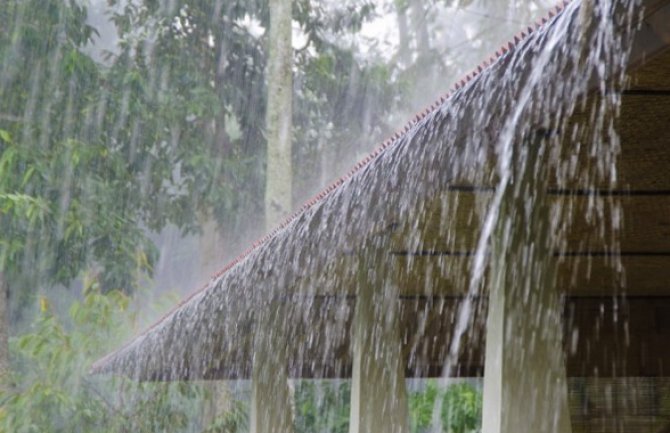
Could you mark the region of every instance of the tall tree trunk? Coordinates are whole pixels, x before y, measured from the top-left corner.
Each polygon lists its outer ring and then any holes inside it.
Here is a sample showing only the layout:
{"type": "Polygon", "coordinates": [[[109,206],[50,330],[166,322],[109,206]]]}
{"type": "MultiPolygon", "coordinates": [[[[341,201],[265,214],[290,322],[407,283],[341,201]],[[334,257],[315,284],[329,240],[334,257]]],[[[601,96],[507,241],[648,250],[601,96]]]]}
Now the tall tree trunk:
{"type": "Polygon", "coordinates": [[[407,67],[411,61],[410,44],[410,38],[407,17],[407,6],[396,1],[396,15],[398,27],[399,43],[399,47],[398,51],[399,59],[403,67],[407,67]]]}
{"type": "MultiPolygon", "coordinates": [[[[199,266],[199,275],[203,277],[213,275],[225,261],[226,245],[225,236],[219,228],[213,215],[202,213],[199,217],[199,224],[202,230],[198,243],[200,259],[199,266]]],[[[232,411],[232,399],[230,389],[226,381],[218,380],[207,380],[202,383],[202,387],[207,390],[206,398],[202,406],[202,425],[206,428],[212,427],[221,418],[232,411]]]]}
{"type": "Polygon", "coordinates": [[[418,57],[428,56],[430,47],[430,38],[428,30],[428,23],[426,18],[427,12],[425,8],[430,7],[421,0],[410,0],[409,6],[411,10],[412,25],[416,40],[416,50],[418,57]]]}
{"type": "MultiPolygon", "coordinates": [[[[293,57],[292,42],[292,0],[269,0],[270,22],[268,40],[269,56],[266,74],[268,96],[266,118],[267,158],[265,200],[265,229],[270,229],[291,211],[292,203],[292,62],[293,57]]],[[[287,338],[282,334],[277,338],[277,329],[282,329],[283,318],[276,315],[284,315],[273,306],[268,314],[272,319],[257,317],[258,331],[255,335],[250,418],[250,433],[293,433],[292,401],[292,395],[288,380],[287,338]]]]}
{"type": "Polygon", "coordinates": [[[9,371],[9,288],[8,283],[5,278],[5,273],[0,270],[0,392],[5,388],[7,377],[6,377],[9,371]]]}
{"type": "Polygon", "coordinates": [[[268,230],[290,212],[292,205],[292,147],[291,143],[292,135],[292,24],[291,0],[270,0],[269,55],[267,73],[268,96],[266,117],[267,143],[267,156],[265,206],[265,224],[268,230]]]}

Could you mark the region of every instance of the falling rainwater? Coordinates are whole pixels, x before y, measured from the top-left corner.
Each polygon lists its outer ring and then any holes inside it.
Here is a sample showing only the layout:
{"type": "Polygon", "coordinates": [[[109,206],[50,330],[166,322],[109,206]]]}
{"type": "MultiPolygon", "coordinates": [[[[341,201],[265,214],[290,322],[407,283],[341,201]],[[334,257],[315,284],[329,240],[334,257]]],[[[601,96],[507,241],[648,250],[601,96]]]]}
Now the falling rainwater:
{"type": "MultiPolygon", "coordinates": [[[[502,56],[479,76],[453,93],[445,102],[409,128],[357,172],[312,205],[304,208],[295,218],[211,282],[209,289],[198,293],[168,317],[105,363],[112,369],[131,372],[138,378],[173,379],[206,376],[248,377],[251,346],[248,332],[258,337],[273,328],[292,336],[291,373],[299,376],[305,368],[315,377],[346,374],[347,354],[338,359],[348,338],[357,268],[367,268],[367,280],[380,283],[397,270],[382,265],[395,250],[407,257],[406,273],[419,259],[415,252],[432,252],[441,257],[426,269],[448,275],[461,271],[445,259],[464,248],[458,198],[453,202],[445,192],[458,187],[480,189],[489,197],[476,204],[478,211],[468,219],[482,215],[481,229],[475,251],[464,254],[474,260],[467,275],[455,275],[452,279],[466,281],[466,295],[459,307],[443,375],[457,370],[464,335],[473,332],[474,311],[483,309],[481,288],[485,279],[498,280],[498,275],[485,276],[492,254],[500,254],[511,247],[505,237],[527,224],[518,207],[501,214],[504,199],[523,202],[532,216],[534,192],[516,176],[524,170],[564,200],[559,208],[552,209],[547,245],[538,246],[562,262],[572,253],[565,245],[572,210],[577,206],[576,191],[596,191],[616,185],[616,156],[619,151],[613,124],[633,25],[635,5],[596,4],[591,21],[580,22],[576,2],[560,16],[502,56]],[[422,229],[431,212],[440,213],[440,239],[426,238],[422,229]],[[254,317],[281,304],[283,312],[277,322],[258,328],[254,317]],[[576,110],[586,110],[588,122],[578,125],[570,123],[576,110]],[[578,153],[591,158],[583,165],[574,165],[572,157],[578,153]],[[603,96],[598,102],[587,100],[587,93],[595,91],[603,96]],[[532,159],[522,146],[538,146],[532,159]],[[491,251],[493,233],[500,235],[497,249],[491,251]],[[615,23],[615,11],[626,19],[615,23]],[[567,142],[567,132],[579,140],[567,142]]],[[[593,227],[602,227],[607,215],[620,214],[617,201],[595,195],[589,195],[586,213],[593,227]]],[[[617,252],[616,233],[622,221],[616,219],[604,240],[605,252],[617,252]]],[[[435,281],[427,275],[424,288],[411,288],[415,296],[436,296],[435,281]]],[[[393,315],[396,308],[377,301],[374,314],[393,315]]],[[[393,298],[385,291],[398,290],[393,283],[385,282],[379,300],[393,298]]],[[[606,255],[616,269],[621,269],[615,254],[606,255]]],[[[511,257],[523,267],[528,256],[511,257]]],[[[516,276],[521,287],[528,276],[516,276]]],[[[579,266],[580,258],[576,257],[572,266],[579,266]]],[[[380,355],[388,348],[376,347],[380,355]]],[[[411,359],[421,354],[409,353],[411,359]]]]}
{"type": "MultiPolygon", "coordinates": [[[[570,334],[568,356],[574,355],[583,338],[574,322],[563,325],[566,296],[587,286],[594,268],[608,269],[597,306],[612,309],[612,322],[626,303],[626,282],[620,242],[625,223],[621,198],[629,186],[618,176],[619,158],[622,151],[618,125],[635,33],[639,29],[640,1],[587,1],[568,4],[562,12],[509,47],[392,138],[348,174],[310,202],[150,328],[94,365],[92,372],[121,374],[131,379],[122,386],[134,388],[133,382],[233,380],[252,378],[251,429],[264,417],[291,424],[291,414],[273,402],[293,399],[284,377],[325,379],[357,376],[348,389],[352,416],[365,432],[366,410],[403,433],[404,403],[406,370],[417,377],[438,376],[443,385],[451,376],[478,376],[487,371],[483,389],[500,386],[499,397],[484,397],[484,431],[495,431],[496,410],[510,400],[505,375],[517,374],[514,385],[525,404],[501,412],[526,411],[529,416],[511,422],[527,422],[531,429],[564,433],[568,388],[561,339],[570,334]]],[[[139,385],[131,392],[118,392],[119,400],[130,395],[131,406],[144,404],[149,393],[139,385]]],[[[172,24],[181,33],[193,32],[186,5],[172,24]]],[[[130,117],[134,94],[129,90],[119,102],[123,118],[130,117]]],[[[160,87],[169,80],[169,70],[152,72],[150,86],[160,87]]],[[[440,430],[443,400],[434,399],[433,427],[440,430]]],[[[190,131],[209,128],[189,112],[190,131]]],[[[171,152],[179,138],[161,143],[155,152],[171,152]]],[[[161,45],[146,44],[149,62],[161,45]]],[[[138,126],[123,138],[135,143],[138,126]]],[[[600,371],[581,371],[582,375],[599,377],[600,371]]],[[[246,394],[250,390],[244,384],[233,393],[246,394]]],[[[171,129],[170,137],[182,137],[183,131],[171,129]]],[[[100,119],[104,118],[107,99],[103,98],[100,119]]],[[[627,351],[627,340],[613,339],[627,351]]],[[[187,398],[175,390],[174,401],[187,398]]],[[[131,145],[128,158],[138,157],[131,145]]],[[[255,74],[252,60],[246,73],[255,74]]],[[[209,181],[195,176],[192,183],[209,181]]]]}

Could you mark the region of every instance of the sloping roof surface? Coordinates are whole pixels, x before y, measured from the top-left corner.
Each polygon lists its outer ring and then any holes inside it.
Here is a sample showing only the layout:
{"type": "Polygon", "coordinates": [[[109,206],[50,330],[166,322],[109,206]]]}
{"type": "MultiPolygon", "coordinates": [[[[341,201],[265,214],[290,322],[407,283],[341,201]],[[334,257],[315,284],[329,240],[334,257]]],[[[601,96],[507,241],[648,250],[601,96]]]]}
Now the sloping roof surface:
{"type": "MultiPolygon", "coordinates": [[[[425,204],[443,191],[466,183],[472,185],[482,184],[482,162],[481,154],[490,151],[505,116],[510,110],[540,53],[550,47],[553,60],[547,73],[559,78],[566,68],[575,67],[560,62],[561,51],[575,43],[574,31],[578,18],[578,7],[565,3],[550,11],[547,18],[521,33],[461,81],[447,94],[419,114],[348,173],[304,205],[294,214],[215,275],[207,285],[184,300],[160,320],[123,347],[95,363],[91,370],[96,373],[122,373],[141,379],[171,379],[248,376],[250,367],[249,336],[252,332],[255,310],[278,298],[302,300],[291,304],[297,322],[328,320],[338,323],[337,313],[346,301],[348,276],[336,277],[340,258],[360,254],[361,248],[373,246],[410,214],[423,215],[425,204]],[[475,135],[480,141],[473,149],[461,145],[475,135]],[[565,44],[554,47],[559,39],[565,44]]],[[[308,335],[316,357],[300,368],[318,368],[317,364],[334,354],[348,327],[342,322],[337,331],[327,337],[308,335]]]]}

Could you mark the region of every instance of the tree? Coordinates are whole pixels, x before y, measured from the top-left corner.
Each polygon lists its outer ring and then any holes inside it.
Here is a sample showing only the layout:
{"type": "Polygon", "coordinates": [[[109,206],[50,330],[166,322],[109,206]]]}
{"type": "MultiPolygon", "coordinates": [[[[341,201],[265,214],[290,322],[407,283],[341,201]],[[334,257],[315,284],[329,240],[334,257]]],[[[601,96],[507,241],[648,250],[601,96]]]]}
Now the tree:
{"type": "MultiPolygon", "coordinates": [[[[223,237],[215,241],[220,245],[235,242],[235,235],[255,226],[254,231],[264,230],[257,217],[267,214],[268,228],[291,210],[293,183],[291,172],[294,158],[304,162],[307,152],[292,152],[293,88],[292,84],[291,1],[279,8],[272,2],[177,1],[167,8],[146,0],[128,4],[113,17],[120,34],[121,50],[109,56],[108,87],[123,94],[109,102],[127,104],[114,109],[106,126],[126,141],[141,143],[168,143],[159,149],[161,157],[151,167],[169,160],[179,182],[172,188],[184,190],[178,203],[183,220],[175,219],[180,227],[190,227],[189,218],[196,220],[211,233],[218,231],[223,237]],[[273,23],[275,12],[281,12],[278,26],[273,23]],[[262,206],[264,189],[268,204],[266,211],[262,206]],[[216,231],[209,222],[216,219],[219,227],[216,231]]],[[[351,88],[338,72],[345,65],[345,75],[351,71],[363,76],[361,82],[366,85],[380,77],[376,70],[367,80],[364,67],[357,65],[354,56],[326,41],[322,35],[326,27],[345,29],[364,19],[365,13],[346,23],[340,21],[329,23],[314,11],[309,1],[298,1],[295,6],[296,21],[307,35],[308,43],[324,53],[316,57],[307,50],[297,55],[297,60],[309,73],[301,83],[311,92],[304,99],[302,115],[297,115],[301,141],[296,148],[305,149],[312,144],[307,142],[327,119],[318,119],[318,113],[337,113],[336,109],[325,109],[333,99],[344,100],[341,89],[361,96],[351,102],[365,101],[374,106],[376,93],[351,88]],[[326,98],[327,92],[336,94],[338,98],[326,98]],[[316,94],[318,99],[307,98],[316,94]]],[[[351,125],[358,125],[366,116],[355,117],[357,110],[347,110],[351,125]]],[[[159,191],[151,196],[161,199],[167,195],[159,191]]]]}
{"type": "Polygon", "coordinates": [[[409,398],[410,427],[412,432],[417,433],[423,433],[428,431],[431,426],[433,412],[440,393],[437,384],[434,380],[429,380],[424,390],[417,391],[410,393],[409,398]]]}
{"type": "MultiPolygon", "coordinates": [[[[130,191],[115,186],[131,181],[140,182],[127,170],[123,154],[104,145],[94,131],[95,116],[93,108],[97,98],[101,76],[98,67],[82,50],[95,31],[85,23],[86,10],[75,1],[10,1],[3,4],[1,19],[8,24],[0,34],[0,232],[0,285],[4,290],[0,301],[12,300],[0,312],[16,314],[41,285],[67,284],[85,268],[98,267],[100,280],[107,289],[116,288],[132,289],[130,283],[138,269],[142,272],[150,269],[153,253],[138,223],[141,210],[123,206],[129,201],[130,191]]],[[[0,354],[5,355],[9,321],[6,314],[0,318],[4,334],[0,354]]],[[[0,365],[8,365],[4,357],[0,365]]]]}
{"type": "Polygon", "coordinates": [[[466,382],[462,382],[448,387],[443,398],[441,416],[443,428],[445,433],[472,433],[481,431],[482,417],[482,396],[480,391],[466,382]]]}
{"type": "Polygon", "coordinates": [[[347,433],[349,429],[349,421],[350,409],[349,402],[351,390],[350,381],[333,381],[313,379],[295,381],[295,429],[296,433],[347,433]]]}
{"type": "MultiPolygon", "coordinates": [[[[238,245],[240,232],[256,236],[264,231],[266,176],[273,166],[268,160],[267,141],[274,132],[266,109],[269,92],[265,85],[272,40],[269,1],[175,1],[164,7],[153,1],[145,0],[128,4],[114,15],[121,41],[120,52],[109,55],[118,81],[112,87],[125,90],[126,98],[145,107],[132,113],[139,140],[166,141],[174,166],[189,193],[184,199],[184,206],[218,222],[223,243],[238,245]],[[139,89],[128,89],[123,80],[136,82],[139,89]]],[[[284,214],[289,212],[291,199],[300,199],[314,192],[315,185],[325,181],[311,169],[319,160],[319,150],[329,146],[341,154],[361,154],[360,135],[374,137],[363,142],[370,147],[388,131],[372,129],[371,125],[379,124],[392,104],[392,94],[385,65],[356,58],[350,47],[344,48],[338,45],[340,35],[355,31],[374,13],[370,2],[362,0],[332,10],[320,3],[298,0],[293,2],[293,18],[307,42],[295,52],[295,84],[281,84],[283,98],[291,95],[293,111],[282,101],[281,115],[292,124],[292,148],[282,166],[305,166],[306,170],[284,185],[284,214]]],[[[288,34],[291,30],[290,22],[284,30],[283,49],[292,52],[288,34]]],[[[338,157],[337,169],[344,170],[353,157],[338,157]]],[[[287,74],[279,74],[285,80],[292,78],[287,74]]]]}
{"type": "MultiPolygon", "coordinates": [[[[134,383],[125,378],[103,378],[90,376],[88,369],[92,361],[128,337],[134,313],[130,307],[129,298],[117,290],[102,295],[96,282],[92,282],[82,300],[74,303],[67,314],[62,317],[54,312],[45,297],[39,300],[40,310],[30,329],[22,335],[11,340],[12,355],[18,360],[12,376],[16,388],[10,393],[0,394],[0,431],[13,432],[67,433],[79,431],[103,431],[111,433],[135,432],[144,433],[159,431],[183,431],[202,432],[197,415],[203,400],[203,390],[199,384],[169,383],[134,383]]],[[[220,429],[208,429],[207,432],[238,432],[230,426],[243,426],[244,419],[237,407],[232,414],[217,421],[220,429]]]]}
{"type": "Polygon", "coordinates": [[[292,9],[292,0],[269,0],[270,9],[269,46],[269,54],[267,70],[268,93],[266,113],[267,156],[266,166],[265,213],[266,229],[269,229],[292,210],[292,111],[293,86],[292,9]]]}
{"type": "MultiPolygon", "coordinates": [[[[285,139],[288,122],[294,142],[280,160],[286,174],[294,167],[306,167],[308,173],[290,177],[279,196],[283,197],[282,214],[289,211],[292,199],[309,192],[349,165],[349,160],[383,137],[393,125],[385,125],[396,86],[406,84],[391,64],[361,57],[354,44],[344,44],[375,11],[369,1],[337,3],[293,1],[293,18],[305,36],[305,45],[293,52],[289,41],[277,81],[277,103],[272,102],[273,79],[265,86],[264,74],[272,68],[270,44],[280,38],[273,36],[272,10],[265,1],[205,0],[158,2],[151,0],[129,2],[113,16],[121,38],[118,52],[109,53],[106,65],[98,65],[83,51],[96,31],[85,24],[85,9],[76,1],[9,0],[0,10],[0,16],[7,25],[0,33],[0,286],[11,294],[13,308],[34,303],[36,288],[69,283],[89,270],[100,291],[84,299],[94,309],[134,291],[141,276],[149,276],[157,254],[146,234],[172,224],[186,232],[195,231],[214,219],[228,236],[245,231],[248,225],[263,227],[265,184],[271,181],[271,152],[264,151],[274,136],[285,139]],[[277,119],[262,116],[268,106],[281,109],[277,119]],[[294,59],[296,71],[286,66],[286,59],[294,59]]],[[[34,370],[13,395],[27,406],[24,419],[39,419],[43,426],[75,407],[87,418],[81,425],[101,428],[96,416],[109,416],[110,407],[89,389],[72,399],[66,398],[77,389],[56,381],[81,380],[84,362],[56,364],[63,371],[47,372],[51,355],[71,362],[69,350],[88,350],[86,360],[98,355],[104,348],[93,349],[79,311],[72,314],[72,329],[47,312],[42,311],[34,332],[13,342],[13,351],[25,368],[36,365],[55,380],[49,387],[32,389],[42,378],[34,370]],[[51,393],[64,401],[40,400],[51,393]],[[40,415],[45,401],[50,409],[40,415]]],[[[139,407],[164,417],[146,418],[143,431],[151,431],[153,421],[181,425],[183,412],[166,408],[167,397],[155,408],[145,401],[139,407]]],[[[313,408],[301,397],[305,430],[329,410],[313,408]]],[[[425,425],[427,402],[436,397],[427,393],[416,398],[416,425],[425,425]]],[[[409,18],[413,27],[428,29],[419,17],[426,12],[413,0],[409,18]]],[[[325,417],[337,431],[344,431],[347,409],[325,417]]],[[[9,333],[6,325],[0,328],[0,369],[7,365],[5,346],[9,333]]],[[[109,317],[101,313],[91,337],[105,338],[109,317]]],[[[211,431],[229,431],[244,420],[218,419],[211,431]]],[[[343,406],[341,389],[325,399],[343,406]]],[[[6,309],[5,296],[0,296],[0,319],[6,309]]],[[[471,426],[472,416],[459,417],[471,426]]],[[[283,31],[291,30],[291,16],[283,31]]],[[[451,421],[457,412],[449,408],[451,421]]]]}

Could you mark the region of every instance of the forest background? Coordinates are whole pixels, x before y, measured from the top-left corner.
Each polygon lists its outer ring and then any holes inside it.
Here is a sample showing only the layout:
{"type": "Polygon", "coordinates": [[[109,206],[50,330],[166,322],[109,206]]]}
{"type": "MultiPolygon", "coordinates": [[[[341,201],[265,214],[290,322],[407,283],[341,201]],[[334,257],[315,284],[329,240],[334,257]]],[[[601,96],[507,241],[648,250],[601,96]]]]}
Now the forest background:
{"type": "MultiPolygon", "coordinates": [[[[266,0],[81,1],[73,0],[6,0],[0,12],[0,132],[0,373],[5,377],[0,392],[0,431],[7,432],[237,432],[246,431],[248,388],[243,383],[227,386],[209,383],[136,384],[120,379],[88,376],[90,363],[142,329],[177,299],[205,282],[210,275],[278,220],[268,217],[268,82],[270,8],[266,0]]],[[[343,172],[456,81],[550,6],[539,0],[437,0],[339,1],[293,0],[292,9],[291,151],[285,165],[289,212],[343,172]]],[[[476,432],[481,409],[478,382],[417,381],[410,386],[412,431],[476,432]]],[[[348,432],[348,381],[295,381],[295,424],[298,432],[348,432]]]]}

